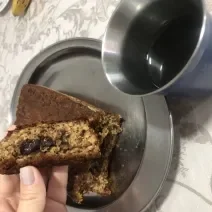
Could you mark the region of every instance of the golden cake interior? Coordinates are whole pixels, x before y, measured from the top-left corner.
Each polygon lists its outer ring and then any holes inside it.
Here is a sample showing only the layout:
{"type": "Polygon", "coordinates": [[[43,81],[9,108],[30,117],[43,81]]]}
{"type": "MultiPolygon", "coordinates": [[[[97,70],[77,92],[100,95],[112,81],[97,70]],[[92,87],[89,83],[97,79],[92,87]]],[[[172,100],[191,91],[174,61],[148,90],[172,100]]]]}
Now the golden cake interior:
{"type": "Polygon", "coordinates": [[[91,160],[91,161],[85,164],[70,165],[69,170],[69,182],[68,186],[69,196],[73,201],[79,204],[83,203],[83,196],[88,193],[93,192],[103,196],[107,196],[111,194],[109,170],[110,161],[111,159],[112,151],[116,145],[118,137],[122,130],[121,127],[121,118],[119,115],[115,115],[109,114],[111,115],[106,115],[102,117],[99,123],[96,127],[96,131],[101,135],[101,141],[102,143],[100,147],[101,151],[101,158],[91,160]]]}

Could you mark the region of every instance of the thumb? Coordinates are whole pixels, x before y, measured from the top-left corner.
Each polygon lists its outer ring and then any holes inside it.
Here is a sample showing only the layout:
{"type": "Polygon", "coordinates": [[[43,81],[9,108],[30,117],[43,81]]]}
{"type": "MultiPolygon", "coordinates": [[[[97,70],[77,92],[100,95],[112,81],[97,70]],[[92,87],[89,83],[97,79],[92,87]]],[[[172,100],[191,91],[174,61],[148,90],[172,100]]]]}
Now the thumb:
{"type": "Polygon", "coordinates": [[[29,166],[20,169],[20,199],[18,208],[17,212],[43,212],[45,207],[46,201],[46,188],[42,177],[40,173],[36,168],[29,166]]]}

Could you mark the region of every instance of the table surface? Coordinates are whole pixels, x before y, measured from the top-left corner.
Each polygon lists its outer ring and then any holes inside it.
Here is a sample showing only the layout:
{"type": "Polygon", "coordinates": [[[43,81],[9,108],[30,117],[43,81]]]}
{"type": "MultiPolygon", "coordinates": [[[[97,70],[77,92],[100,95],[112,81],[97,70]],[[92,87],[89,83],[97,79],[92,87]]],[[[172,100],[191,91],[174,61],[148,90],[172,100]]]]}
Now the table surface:
{"type": "MultiPolygon", "coordinates": [[[[119,2],[119,0],[33,0],[26,15],[21,18],[12,16],[11,11],[7,11],[0,15],[0,114],[1,119],[0,126],[0,134],[2,137],[9,123],[8,117],[9,107],[13,91],[19,76],[21,72],[30,59],[46,47],[60,40],[75,37],[86,37],[102,39],[109,18],[119,2]]],[[[168,104],[173,115],[175,130],[175,141],[174,156],[170,173],[161,193],[149,210],[148,212],[212,212],[212,106],[212,97],[196,99],[168,98],[168,104]]],[[[212,3],[208,0],[207,5],[212,10],[212,3]]]]}

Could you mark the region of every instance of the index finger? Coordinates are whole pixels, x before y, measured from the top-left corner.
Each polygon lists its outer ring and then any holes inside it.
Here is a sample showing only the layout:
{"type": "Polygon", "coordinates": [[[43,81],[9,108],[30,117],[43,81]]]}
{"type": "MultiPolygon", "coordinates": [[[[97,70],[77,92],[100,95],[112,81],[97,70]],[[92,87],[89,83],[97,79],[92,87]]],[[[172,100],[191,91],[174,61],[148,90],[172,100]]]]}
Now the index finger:
{"type": "Polygon", "coordinates": [[[57,202],[64,204],[66,203],[67,195],[67,191],[68,173],[68,166],[63,166],[59,167],[53,167],[52,172],[52,176],[51,174],[48,186],[47,197],[48,197],[57,202]]]}
{"type": "Polygon", "coordinates": [[[19,182],[20,184],[19,176],[17,175],[0,175],[0,197],[5,197],[3,198],[11,197],[15,192],[19,191],[19,182]]]}

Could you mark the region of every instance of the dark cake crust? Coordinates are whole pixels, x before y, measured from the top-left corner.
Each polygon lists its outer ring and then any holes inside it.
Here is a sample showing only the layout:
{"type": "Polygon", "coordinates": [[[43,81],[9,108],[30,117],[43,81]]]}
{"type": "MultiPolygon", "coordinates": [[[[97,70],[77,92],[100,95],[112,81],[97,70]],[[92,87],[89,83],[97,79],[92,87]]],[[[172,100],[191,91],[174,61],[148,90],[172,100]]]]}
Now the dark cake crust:
{"type": "Polygon", "coordinates": [[[43,122],[46,123],[51,123],[63,121],[63,122],[81,119],[87,119],[89,118],[93,120],[98,120],[99,116],[107,114],[101,109],[97,108],[92,105],[78,99],[74,97],[63,94],[52,90],[45,87],[28,84],[23,86],[19,100],[18,106],[17,108],[15,125],[19,126],[23,126],[35,124],[43,122]]]}

